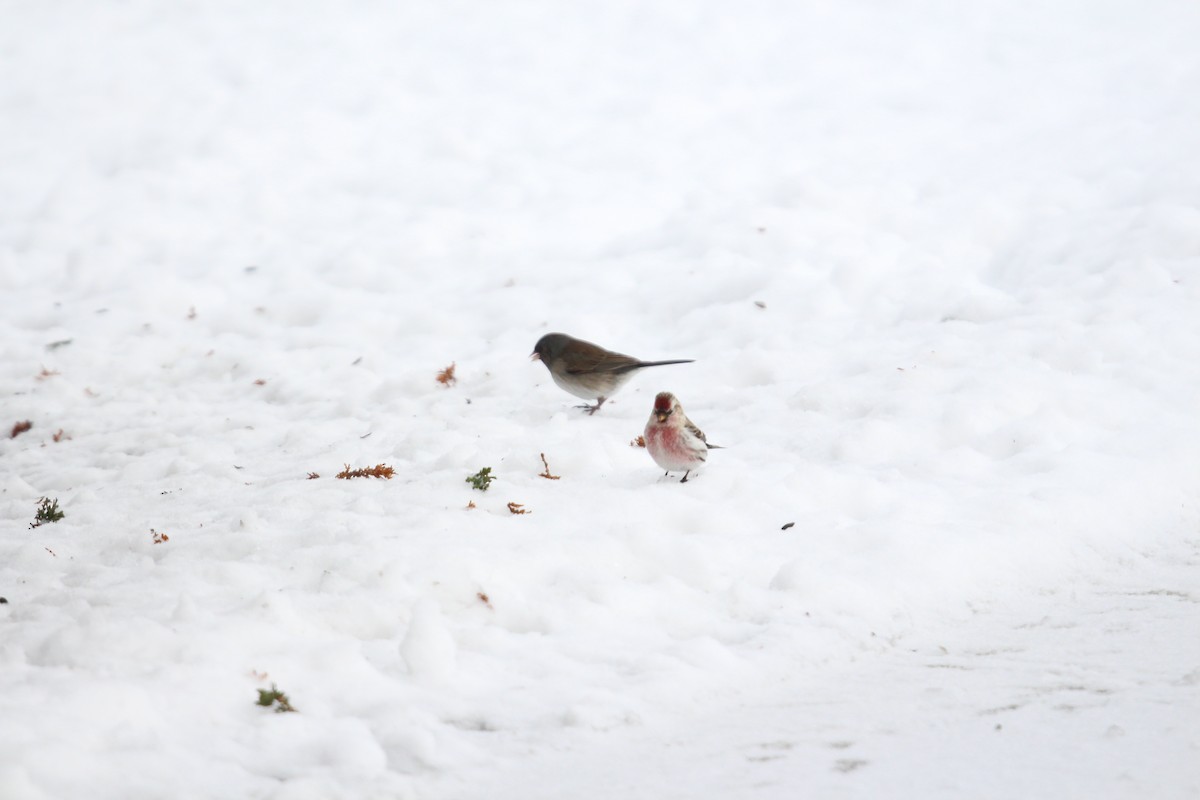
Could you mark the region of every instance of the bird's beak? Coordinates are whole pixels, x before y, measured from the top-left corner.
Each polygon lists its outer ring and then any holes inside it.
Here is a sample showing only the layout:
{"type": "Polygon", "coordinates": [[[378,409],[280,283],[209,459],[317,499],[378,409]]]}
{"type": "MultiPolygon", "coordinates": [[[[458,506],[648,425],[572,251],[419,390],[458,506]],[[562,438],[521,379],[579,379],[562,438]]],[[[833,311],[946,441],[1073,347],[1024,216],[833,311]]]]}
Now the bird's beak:
{"type": "Polygon", "coordinates": [[[541,360],[540,354],[535,351],[535,352],[531,353],[530,357],[529,357],[531,361],[537,360],[541,360]]]}
{"type": "Polygon", "coordinates": [[[671,414],[673,410],[669,410],[665,411],[656,411],[655,414],[657,419],[659,423],[664,423],[671,414]]]}

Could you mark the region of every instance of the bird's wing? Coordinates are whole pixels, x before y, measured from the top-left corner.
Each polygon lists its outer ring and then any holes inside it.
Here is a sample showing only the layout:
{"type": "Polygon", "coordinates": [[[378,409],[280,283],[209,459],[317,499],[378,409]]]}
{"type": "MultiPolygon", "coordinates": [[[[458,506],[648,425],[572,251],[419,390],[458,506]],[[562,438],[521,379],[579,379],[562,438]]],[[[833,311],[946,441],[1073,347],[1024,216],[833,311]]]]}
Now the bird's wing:
{"type": "Polygon", "coordinates": [[[580,357],[576,363],[566,371],[571,374],[596,373],[594,372],[609,373],[624,372],[637,366],[640,362],[636,359],[626,355],[613,352],[602,352],[580,357]]]}
{"type": "Polygon", "coordinates": [[[707,445],[706,435],[693,423],[689,419],[685,417],[684,424],[685,429],[707,445]]]}

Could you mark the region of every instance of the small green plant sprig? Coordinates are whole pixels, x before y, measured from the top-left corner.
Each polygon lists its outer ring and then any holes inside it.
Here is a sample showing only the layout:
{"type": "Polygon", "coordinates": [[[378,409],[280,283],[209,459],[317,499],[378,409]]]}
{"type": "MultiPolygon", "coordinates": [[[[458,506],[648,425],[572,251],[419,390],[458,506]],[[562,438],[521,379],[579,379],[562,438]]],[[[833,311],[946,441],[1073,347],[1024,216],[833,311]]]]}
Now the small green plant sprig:
{"type": "Polygon", "coordinates": [[[490,467],[484,467],[478,472],[466,478],[466,482],[472,484],[473,488],[482,491],[486,491],[491,483],[495,478],[490,467]]]}
{"type": "Polygon", "coordinates": [[[257,705],[265,707],[274,707],[277,713],[296,712],[297,710],[291,704],[289,699],[285,693],[278,690],[274,682],[269,690],[263,689],[258,689],[259,697],[257,701],[257,705]]]}
{"type": "Polygon", "coordinates": [[[47,523],[56,522],[64,518],[65,513],[59,509],[57,498],[53,499],[43,497],[38,500],[39,504],[35,516],[35,521],[30,524],[30,530],[47,523]]]}

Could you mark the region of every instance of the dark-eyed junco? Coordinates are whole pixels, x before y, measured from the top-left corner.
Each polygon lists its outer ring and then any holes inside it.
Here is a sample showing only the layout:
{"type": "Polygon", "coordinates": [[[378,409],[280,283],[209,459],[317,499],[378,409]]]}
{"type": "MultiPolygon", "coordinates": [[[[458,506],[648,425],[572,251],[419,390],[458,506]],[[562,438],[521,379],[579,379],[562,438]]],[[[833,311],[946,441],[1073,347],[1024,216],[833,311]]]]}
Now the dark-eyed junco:
{"type": "Polygon", "coordinates": [[[668,391],[656,395],[654,406],[644,431],[644,438],[647,449],[654,461],[667,472],[682,470],[686,472],[680,482],[687,482],[690,472],[705,463],[709,449],[720,449],[720,446],[708,444],[705,434],[686,416],[678,399],[668,391]]]}
{"type": "Polygon", "coordinates": [[[537,341],[531,360],[541,360],[549,371],[555,383],[567,392],[586,400],[595,399],[597,404],[581,406],[593,415],[606,400],[630,379],[636,370],[647,367],[692,362],[689,360],[642,361],[633,357],[607,350],[597,345],[560,333],[549,333],[537,341]]]}

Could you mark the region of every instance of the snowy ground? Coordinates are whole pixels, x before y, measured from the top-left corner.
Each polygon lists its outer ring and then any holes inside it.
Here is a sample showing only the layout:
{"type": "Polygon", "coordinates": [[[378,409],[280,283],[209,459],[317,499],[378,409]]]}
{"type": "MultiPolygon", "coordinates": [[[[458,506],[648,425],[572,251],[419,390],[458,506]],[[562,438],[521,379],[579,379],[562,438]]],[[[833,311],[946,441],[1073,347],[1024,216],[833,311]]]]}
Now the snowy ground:
{"type": "Polygon", "coordinates": [[[6,3],[0,28],[0,425],[0,798],[391,798],[1200,797],[1200,5],[1190,2],[446,3],[6,3]],[[550,330],[564,330],[643,357],[697,359],[642,375],[594,417],[582,417],[528,352],[550,330]],[[665,480],[635,439],[657,390],[673,390],[719,450],[695,481],[665,480]],[[392,465],[394,479],[335,480],[342,466],[392,465]],[[30,530],[40,497],[57,498],[65,519],[30,530]],[[299,713],[274,713],[254,701],[275,683],[299,713]],[[486,493],[464,480],[485,465],[499,476],[486,493]],[[457,385],[434,380],[453,361],[457,385]]]}

